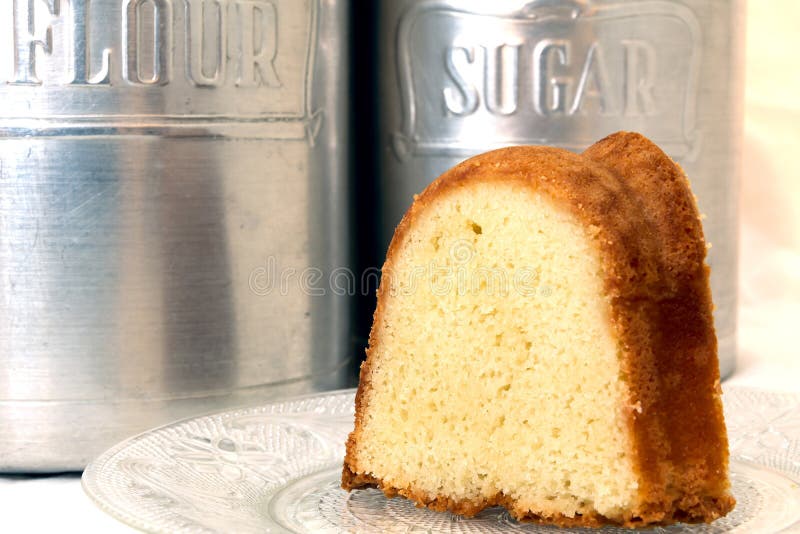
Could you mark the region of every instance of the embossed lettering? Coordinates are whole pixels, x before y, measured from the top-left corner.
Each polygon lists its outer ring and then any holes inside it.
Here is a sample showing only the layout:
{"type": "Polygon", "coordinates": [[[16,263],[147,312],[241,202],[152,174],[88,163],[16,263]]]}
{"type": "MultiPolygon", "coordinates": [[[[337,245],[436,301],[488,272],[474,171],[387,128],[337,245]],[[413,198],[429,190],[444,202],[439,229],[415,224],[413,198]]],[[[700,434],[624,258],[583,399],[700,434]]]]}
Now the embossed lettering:
{"type": "MultiPolygon", "coordinates": [[[[45,54],[51,54],[53,49],[53,42],[52,27],[49,23],[40,33],[35,26],[34,7],[36,2],[32,0],[13,0],[13,19],[14,71],[11,83],[29,85],[41,85],[42,81],[37,75],[36,68],[36,49],[40,47],[45,54]]],[[[50,16],[57,16],[60,11],[60,0],[40,0],[48,9],[50,16]]]]}
{"type": "Polygon", "coordinates": [[[103,47],[100,52],[101,64],[100,70],[95,74],[90,73],[92,60],[90,43],[92,37],[89,19],[91,0],[77,1],[73,0],[70,5],[73,49],[73,75],[70,85],[110,85],[110,60],[111,50],[103,47]]]}
{"type": "Polygon", "coordinates": [[[625,115],[631,117],[656,115],[657,111],[653,91],[656,79],[656,52],[652,44],[639,40],[623,40],[622,43],[625,49],[625,115]]]}
{"type": "Polygon", "coordinates": [[[398,82],[403,106],[398,129],[392,134],[392,146],[401,160],[416,154],[441,155],[469,155],[493,146],[540,140],[577,150],[614,129],[648,129],[648,133],[659,132],[658,138],[678,157],[694,157],[698,149],[696,122],[697,88],[701,79],[699,68],[703,47],[702,28],[692,9],[673,0],[654,0],[645,4],[625,2],[601,2],[589,9],[557,2],[527,2],[524,9],[505,9],[490,2],[472,2],[467,6],[445,1],[414,2],[400,15],[396,36],[398,82]],[[441,114],[429,113],[431,102],[440,105],[441,114]],[[669,66],[661,63],[669,46],[669,66]],[[642,116],[659,118],[642,122],[642,116]]]}
{"type": "Polygon", "coordinates": [[[604,56],[600,44],[596,42],[590,46],[586,56],[576,92],[569,114],[572,115],[581,110],[586,97],[598,99],[600,112],[613,112],[614,106],[611,100],[610,82],[604,56]]]}
{"type": "MultiPolygon", "coordinates": [[[[596,101],[600,114],[619,113],[618,96],[609,76],[605,50],[600,42],[593,42],[586,51],[579,76],[573,69],[572,59],[574,47],[571,41],[560,39],[543,39],[532,44],[532,91],[533,109],[537,114],[547,116],[562,115],[569,116],[584,112],[587,101],[596,101]]],[[[462,45],[447,47],[445,65],[448,76],[453,85],[443,89],[446,113],[456,116],[467,116],[476,112],[483,102],[487,111],[493,115],[506,116],[514,114],[518,110],[519,94],[527,87],[519,77],[520,50],[526,49],[523,44],[504,44],[499,46],[462,45]],[[474,79],[474,69],[483,65],[483,85],[478,88],[467,80],[474,79]],[[479,50],[483,58],[477,56],[479,50]]],[[[645,113],[652,113],[654,106],[652,95],[654,51],[635,41],[626,47],[627,71],[626,114],[639,113],[638,101],[645,113]],[[644,63],[637,59],[644,53],[644,63]]]]}
{"type": "Polygon", "coordinates": [[[252,0],[239,0],[236,5],[239,16],[240,48],[241,59],[239,75],[236,81],[236,86],[249,87],[265,86],[275,88],[283,86],[273,65],[277,55],[278,31],[277,11],[273,2],[252,0]]]}
{"type": "Polygon", "coordinates": [[[518,88],[519,70],[518,66],[520,45],[505,44],[498,47],[484,49],[486,61],[485,72],[485,90],[486,106],[489,112],[496,115],[511,115],[516,111],[518,104],[518,88]]]}
{"type": "Polygon", "coordinates": [[[567,92],[569,81],[566,77],[553,75],[555,63],[565,68],[569,63],[571,43],[563,39],[544,39],[536,43],[533,53],[533,69],[534,73],[533,96],[534,108],[539,115],[549,115],[555,113],[565,113],[567,109],[567,92]]]}
{"type": "Polygon", "coordinates": [[[172,28],[171,19],[172,9],[169,0],[124,0],[122,19],[123,41],[123,77],[131,83],[142,85],[166,85],[170,80],[172,28]]]}
{"type": "Polygon", "coordinates": [[[317,62],[319,55],[343,53],[342,40],[320,41],[320,31],[337,33],[340,21],[327,20],[330,13],[321,0],[0,0],[0,121],[12,136],[47,130],[49,135],[104,135],[112,131],[124,134],[167,132],[176,136],[215,135],[250,139],[305,140],[311,147],[324,132],[328,102],[315,97],[320,69],[317,62]]]}
{"type": "Polygon", "coordinates": [[[225,79],[225,74],[227,42],[227,8],[221,0],[185,0],[186,24],[186,77],[196,85],[212,87],[221,85],[225,79]],[[206,72],[204,58],[209,50],[213,58],[213,66],[206,72]],[[207,28],[208,18],[212,21],[211,28],[207,28]]]}
{"type": "Polygon", "coordinates": [[[476,111],[480,103],[478,89],[467,82],[462,69],[475,62],[476,56],[474,47],[452,46],[445,52],[445,68],[456,88],[446,86],[443,91],[445,108],[448,113],[458,116],[470,115],[476,111]]]}
{"type": "MultiPolygon", "coordinates": [[[[185,73],[186,80],[196,87],[220,87],[224,85],[252,88],[283,88],[283,83],[278,73],[279,17],[277,0],[179,0],[184,11],[182,27],[174,28],[173,0],[20,0],[7,0],[11,9],[7,27],[9,31],[8,72],[3,77],[8,85],[37,85],[54,82],[74,86],[107,86],[118,83],[119,79],[133,85],[165,85],[171,83],[175,48],[173,44],[174,36],[184,41],[184,64],[179,66],[185,73]],[[109,18],[111,8],[120,10],[121,32],[106,31],[96,26],[109,18]],[[59,58],[61,62],[46,61],[37,69],[37,59],[43,54],[59,58]],[[111,71],[118,60],[121,70],[111,71]],[[53,51],[65,45],[73,49],[53,51]]],[[[293,26],[286,32],[293,35],[304,30],[293,26]]],[[[293,13],[286,20],[296,19],[293,13]]]]}

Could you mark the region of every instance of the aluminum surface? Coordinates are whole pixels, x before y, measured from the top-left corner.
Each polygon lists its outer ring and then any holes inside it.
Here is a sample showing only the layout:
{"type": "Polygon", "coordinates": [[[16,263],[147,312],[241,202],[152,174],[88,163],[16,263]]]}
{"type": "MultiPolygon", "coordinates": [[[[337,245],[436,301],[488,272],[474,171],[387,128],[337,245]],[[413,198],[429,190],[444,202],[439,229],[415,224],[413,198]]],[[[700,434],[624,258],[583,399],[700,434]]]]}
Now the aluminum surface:
{"type": "Polygon", "coordinates": [[[350,320],[348,296],[326,291],[320,280],[329,270],[349,265],[347,122],[347,1],[334,0],[8,0],[0,4],[0,471],[46,471],[80,469],[97,453],[126,436],[181,417],[283,395],[347,386],[350,320]]]}
{"type": "Polygon", "coordinates": [[[505,0],[402,0],[378,2],[377,53],[378,76],[377,137],[381,144],[377,165],[380,178],[381,245],[385,251],[394,229],[415,194],[446,169],[469,156],[497,147],[518,144],[547,144],[579,151],[618,129],[642,132],[664,148],[686,171],[699,202],[707,240],[713,245],[709,255],[722,376],[729,376],[735,365],[738,193],[742,89],[743,3],[738,1],[664,0],[633,1],[505,0]]]}

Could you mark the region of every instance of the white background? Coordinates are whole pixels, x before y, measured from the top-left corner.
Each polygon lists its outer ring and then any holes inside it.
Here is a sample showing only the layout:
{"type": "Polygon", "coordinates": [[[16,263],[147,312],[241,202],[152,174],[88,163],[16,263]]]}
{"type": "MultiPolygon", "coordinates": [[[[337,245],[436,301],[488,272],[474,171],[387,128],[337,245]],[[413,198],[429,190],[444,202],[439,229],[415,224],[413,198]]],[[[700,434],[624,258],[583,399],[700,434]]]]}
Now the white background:
{"type": "MultiPolygon", "coordinates": [[[[800,19],[800,3],[795,0],[752,1],[748,6],[747,27],[745,133],[741,198],[739,348],[736,374],[724,385],[744,385],[779,391],[800,392],[800,226],[800,63],[798,56],[800,41],[797,23],[800,19]]],[[[84,495],[77,474],[45,477],[0,476],[0,532],[133,532],[97,509],[84,495]]]]}

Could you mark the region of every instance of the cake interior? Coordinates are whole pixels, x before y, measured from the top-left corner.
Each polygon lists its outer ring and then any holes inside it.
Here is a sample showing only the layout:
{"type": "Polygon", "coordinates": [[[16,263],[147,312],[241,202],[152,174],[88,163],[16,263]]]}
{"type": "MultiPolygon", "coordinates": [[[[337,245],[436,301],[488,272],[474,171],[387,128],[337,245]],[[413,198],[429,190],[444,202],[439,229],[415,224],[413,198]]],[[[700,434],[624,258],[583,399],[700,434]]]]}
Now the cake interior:
{"type": "Polygon", "coordinates": [[[610,325],[610,304],[604,295],[603,268],[593,237],[570,214],[522,182],[493,180],[451,188],[422,210],[404,238],[383,281],[391,295],[373,328],[370,385],[365,391],[363,429],[354,453],[354,468],[398,489],[407,488],[426,496],[488,503],[511,502],[516,514],[568,515],[596,512],[614,520],[636,503],[637,480],[634,474],[630,431],[625,416],[630,397],[620,362],[621,348],[610,325]]]}

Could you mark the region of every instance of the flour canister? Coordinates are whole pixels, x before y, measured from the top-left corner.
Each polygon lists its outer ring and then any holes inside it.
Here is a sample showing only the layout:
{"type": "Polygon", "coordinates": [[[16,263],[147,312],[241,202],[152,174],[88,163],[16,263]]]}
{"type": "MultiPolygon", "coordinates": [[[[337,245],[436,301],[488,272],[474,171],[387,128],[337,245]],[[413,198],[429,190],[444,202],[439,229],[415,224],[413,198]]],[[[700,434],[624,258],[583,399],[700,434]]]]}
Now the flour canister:
{"type": "Polygon", "coordinates": [[[382,246],[386,246],[398,221],[416,193],[447,168],[475,153],[515,144],[547,144],[578,151],[617,130],[639,131],[654,140],[686,170],[699,201],[707,239],[712,245],[709,255],[722,376],[732,373],[735,354],[737,259],[737,199],[741,129],[743,25],[743,2],[724,0],[571,1],[469,0],[383,0],[378,2],[377,53],[377,138],[381,144],[376,165],[380,179],[382,246]]]}
{"type": "Polygon", "coordinates": [[[80,469],[98,452],[129,435],[177,418],[281,395],[345,386],[350,339],[349,296],[325,287],[330,271],[348,266],[348,6],[346,0],[5,0],[0,3],[0,471],[46,471],[80,469]]]}

